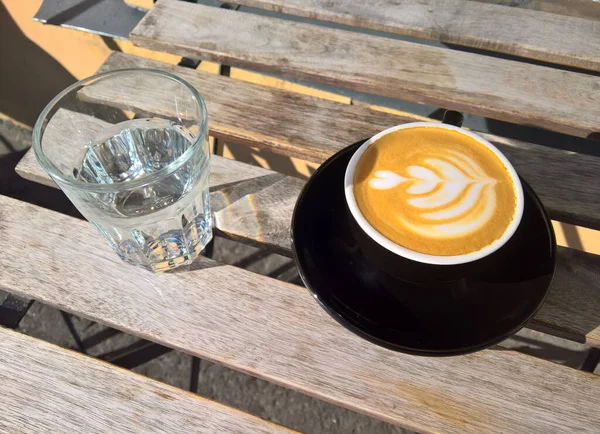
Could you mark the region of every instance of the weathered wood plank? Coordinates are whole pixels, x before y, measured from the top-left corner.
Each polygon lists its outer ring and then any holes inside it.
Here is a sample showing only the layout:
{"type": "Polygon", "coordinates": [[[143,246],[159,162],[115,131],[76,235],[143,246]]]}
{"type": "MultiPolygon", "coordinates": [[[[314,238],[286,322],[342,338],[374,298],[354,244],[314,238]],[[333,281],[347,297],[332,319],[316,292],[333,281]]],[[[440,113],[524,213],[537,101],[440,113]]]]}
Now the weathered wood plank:
{"type": "Polygon", "coordinates": [[[594,432],[600,424],[597,402],[600,398],[600,385],[596,376],[510,351],[492,349],[465,356],[446,358],[423,358],[396,353],[373,345],[348,332],[327,315],[304,289],[203,258],[188,268],[173,273],[155,274],[120,261],[88,223],[5,197],[0,197],[0,235],[5,249],[0,258],[0,287],[145,338],[298,390],[343,406],[422,432],[594,432]]]}
{"type": "Polygon", "coordinates": [[[172,0],[160,0],[131,33],[131,40],[140,46],[257,70],[305,80],[312,81],[459,110],[521,124],[533,125],[569,134],[585,137],[598,132],[597,120],[600,116],[600,85],[598,77],[518,62],[347,31],[172,0]]]}
{"type": "MultiPolygon", "coordinates": [[[[294,206],[303,184],[301,180],[214,156],[211,162],[211,177],[223,179],[227,172],[235,172],[240,181],[218,186],[211,194],[212,205],[215,212],[215,225],[222,235],[250,244],[266,246],[286,256],[291,256],[289,227],[294,206]]],[[[560,247],[558,253],[556,274],[552,289],[543,307],[528,327],[595,346],[600,348],[600,257],[560,247]]],[[[50,179],[36,162],[31,150],[17,167],[17,172],[25,178],[53,185],[50,179]]],[[[216,184],[213,178],[211,184],[216,184]]]]}
{"type": "Polygon", "coordinates": [[[537,11],[512,9],[493,4],[459,0],[378,0],[366,2],[359,0],[237,0],[238,4],[342,24],[438,41],[497,52],[554,63],[600,71],[600,24],[595,20],[561,16],[537,11]]]}
{"type": "MultiPolygon", "coordinates": [[[[196,88],[206,101],[209,117],[209,128],[211,134],[223,140],[268,148],[278,153],[321,163],[338,150],[361,139],[369,137],[380,131],[383,125],[392,126],[398,123],[412,121],[413,118],[396,116],[359,107],[240,81],[200,71],[168,65],[164,63],[121,53],[113,53],[98,72],[126,68],[156,68],[176,74],[186,80],[196,88]]],[[[156,113],[165,109],[157,100],[163,92],[153,92],[151,88],[136,80],[129,80],[118,90],[97,86],[86,89],[86,95],[89,99],[118,106],[127,102],[131,104],[136,101],[140,109],[156,113]]]]}
{"type": "Polygon", "coordinates": [[[3,405],[0,414],[0,431],[27,433],[39,432],[150,433],[171,433],[196,432],[213,434],[217,432],[238,433],[258,432],[263,433],[293,433],[290,430],[234,409],[98,360],[16,332],[0,328],[0,389],[3,405]]]}
{"type": "Polygon", "coordinates": [[[526,9],[552,13],[560,15],[576,17],[596,20],[600,20],[600,2],[593,0],[474,0],[480,2],[507,6],[519,9],[526,9]]]}
{"type": "MultiPolygon", "coordinates": [[[[179,75],[193,85],[205,98],[209,113],[209,126],[211,133],[224,140],[266,148],[280,154],[321,162],[339,150],[361,139],[367,138],[389,127],[417,119],[372,110],[366,107],[348,105],[243,82],[119,53],[114,53],[100,70],[131,68],[151,68],[160,69],[179,75]]],[[[588,227],[600,228],[600,183],[589,182],[600,172],[600,158],[546,147],[487,134],[479,133],[499,147],[510,159],[519,172],[535,189],[553,219],[588,227]],[[559,172],[561,181],[555,182],[559,172]]],[[[87,91],[87,96],[96,98],[98,102],[116,104],[138,100],[140,110],[157,113],[163,108],[158,105],[161,94],[137,81],[127,81],[119,91],[110,91],[106,88],[87,91]]]]}

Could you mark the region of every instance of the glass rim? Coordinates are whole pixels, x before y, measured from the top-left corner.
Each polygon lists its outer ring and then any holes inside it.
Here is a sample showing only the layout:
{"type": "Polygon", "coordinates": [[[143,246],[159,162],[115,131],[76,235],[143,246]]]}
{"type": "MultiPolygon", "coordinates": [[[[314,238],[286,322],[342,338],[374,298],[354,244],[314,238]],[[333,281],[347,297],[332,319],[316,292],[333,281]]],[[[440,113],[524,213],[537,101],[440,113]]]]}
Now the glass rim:
{"type": "Polygon", "coordinates": [[[79,189],[97,192],[115,192],[147,185],[173,173],[189,160],[195,152],[208,133],[208,115],[205,101],[194,87],[186,81],[174,74],[160,70],[148,68],[129,68],[109,71],[93,75],[76,82],[66,88],[56,95],[45,107],[38,117],[34,126],[32,134],[32,145],[37,161],[50,176],[71,187],[79,189]],[[59,169],[43,152],[41,141],[43,124],[51,110],[57,106],[62,99],[76,89],[84,87],[89,82],[115,75],[126,74],[129,73],[146,73],[159,75],[179,83],[188,89],[201,110],[200,119],[197,123],[199,127],[199,132],[194,141],[188,149],[167,166],[139,179],[121,183],[99,184],[88,183],[67,177],[59,169]]]}

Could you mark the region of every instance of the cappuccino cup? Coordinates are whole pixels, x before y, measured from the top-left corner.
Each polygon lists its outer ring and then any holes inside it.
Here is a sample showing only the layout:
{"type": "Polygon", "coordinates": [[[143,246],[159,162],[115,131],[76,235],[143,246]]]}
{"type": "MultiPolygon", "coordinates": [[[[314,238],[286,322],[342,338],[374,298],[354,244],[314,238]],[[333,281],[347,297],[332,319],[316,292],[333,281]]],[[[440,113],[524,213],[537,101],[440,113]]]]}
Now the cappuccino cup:
{"type": "Polygon", "coordinates": [[[379,133],[362,144],[352,157],[345,172],[344,187],[347,204],[355,221],[368,237],[393,254],[424,264],[445,265],[463,264],[485,258],[505,245],[517,230],[522,218],[524,207],[524,193],[518,174],[505,156],[493,145],[478,135],[457,126],[441,123],[417,122],[395,126],[379,133]]]}

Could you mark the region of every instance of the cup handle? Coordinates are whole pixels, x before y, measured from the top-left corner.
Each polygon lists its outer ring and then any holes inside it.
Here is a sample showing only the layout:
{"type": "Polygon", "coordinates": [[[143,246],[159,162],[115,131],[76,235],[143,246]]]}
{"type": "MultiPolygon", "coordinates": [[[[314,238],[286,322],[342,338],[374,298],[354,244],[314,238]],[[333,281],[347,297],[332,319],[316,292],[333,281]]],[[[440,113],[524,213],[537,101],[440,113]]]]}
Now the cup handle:
{"type": "Polygon", "coordinates": [[[464,118],[463,114],[457,111],[450,110],[446,110],[444,113],[442,120],[442,123],[460,127],[462,126],[464,119],[464,118]]]}

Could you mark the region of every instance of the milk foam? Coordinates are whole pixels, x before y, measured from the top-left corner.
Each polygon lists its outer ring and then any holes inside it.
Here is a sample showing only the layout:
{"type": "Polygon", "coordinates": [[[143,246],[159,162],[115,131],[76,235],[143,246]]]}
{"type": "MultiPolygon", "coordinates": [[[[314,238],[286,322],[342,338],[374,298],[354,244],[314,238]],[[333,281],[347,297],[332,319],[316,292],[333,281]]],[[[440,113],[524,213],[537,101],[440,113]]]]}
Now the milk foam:
{"type": "Polygon", "coordinates": [[[406,206],[412,207],[417,213],[411,213],[411,219],[402,214],[397,216],[400,222],[413,232],[429,238],[447,238],[463,236],[482,228],[492,217],[497,204],[496,194],[494,188],[497,180],[488,175],[472,158],[456,150],[447,150],[442,154],[425,158],[422,165],[410,165],[403,171],[405,176],[391,170],[377,170],[368,183],[372,189],[383,190],[394,188],[405,188],[406,206]]]}

